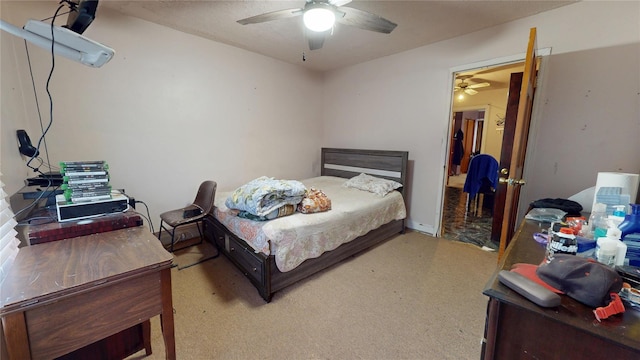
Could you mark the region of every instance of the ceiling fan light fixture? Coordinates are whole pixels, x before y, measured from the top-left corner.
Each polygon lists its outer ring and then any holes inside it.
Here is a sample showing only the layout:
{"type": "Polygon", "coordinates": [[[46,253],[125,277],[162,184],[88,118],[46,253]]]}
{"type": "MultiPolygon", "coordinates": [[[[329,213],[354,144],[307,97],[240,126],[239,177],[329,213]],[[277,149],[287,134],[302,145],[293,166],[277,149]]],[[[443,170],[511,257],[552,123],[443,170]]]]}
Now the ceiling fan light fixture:
{"type": "Polygon", "coordinates": [[[335,22],[335,13],[330,9],[319,4],[317,5],[306,9],[303,16],[303,21],[305,25],[309,30],[317,32],[323,32],[328,30],[332,28],[335,22]]]}

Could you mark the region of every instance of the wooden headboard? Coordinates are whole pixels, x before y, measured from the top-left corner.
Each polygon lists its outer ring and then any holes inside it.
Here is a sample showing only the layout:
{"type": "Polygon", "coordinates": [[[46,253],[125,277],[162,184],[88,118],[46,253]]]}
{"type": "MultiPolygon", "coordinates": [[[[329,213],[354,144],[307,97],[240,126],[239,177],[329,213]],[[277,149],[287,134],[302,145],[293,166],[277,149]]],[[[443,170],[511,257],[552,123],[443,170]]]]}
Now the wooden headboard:
{"type": "Polygon", "coordinates": [[[406,200],[407,183],[406,183],[408,156],[408,151],[368,150],[331,148],[322,148],[321,157],[321,175],[348,178],[364,173],[374,176],[393,180],[403,184],[402,188],[398,189],[406,200]]]}

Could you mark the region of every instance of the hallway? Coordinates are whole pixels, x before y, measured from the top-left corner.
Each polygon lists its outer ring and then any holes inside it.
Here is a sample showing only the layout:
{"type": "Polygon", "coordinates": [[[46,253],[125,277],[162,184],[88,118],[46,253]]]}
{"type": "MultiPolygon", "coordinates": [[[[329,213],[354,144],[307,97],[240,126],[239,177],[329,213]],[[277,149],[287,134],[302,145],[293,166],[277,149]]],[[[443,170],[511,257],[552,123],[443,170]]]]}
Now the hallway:
{"type": "Polygon", "coordinates": [[[450,186],[446,186],[443,212],[442,237],[446,239],[450,239],[472,244],[481,247],[486,246],[488,250],[494,250],[498,247],[490,241],[492,222],[493,219],[491,210],[485,208],[480,217],[469,213],[466,208],[467,194],[462,191],[462,186],[458,187],[452,182],[458,176],[450,177],[450,186]]]}

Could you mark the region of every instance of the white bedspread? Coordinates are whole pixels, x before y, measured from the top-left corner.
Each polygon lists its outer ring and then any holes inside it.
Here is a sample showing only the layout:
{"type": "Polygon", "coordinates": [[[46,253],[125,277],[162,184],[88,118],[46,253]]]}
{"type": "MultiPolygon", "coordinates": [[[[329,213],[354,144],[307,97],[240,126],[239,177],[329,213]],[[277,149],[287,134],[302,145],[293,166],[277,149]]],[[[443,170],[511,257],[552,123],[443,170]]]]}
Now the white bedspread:
{"type": "Polygon", "coordinates": [[[290,271],[307,259],[316,257],[385,224],[394,220],[405,219],[406,209],[401,193],[394,191],[383,197],[372,193],[342,186],[346,179],[326,176],[302,180],[307,188],[315,188],[321,190],[331,199],[332,209],[326,212],[311,214],[296,213],[292,215],[264,222],[249,220],[235,216],[236,212],[227,208],[224,203],[231,192],[221,192],[216,195],[214,216],[231,231],[254,248],[256,252],[262,252],[268,255],[273,253],[279,270],[283,272],[290,271]]]}

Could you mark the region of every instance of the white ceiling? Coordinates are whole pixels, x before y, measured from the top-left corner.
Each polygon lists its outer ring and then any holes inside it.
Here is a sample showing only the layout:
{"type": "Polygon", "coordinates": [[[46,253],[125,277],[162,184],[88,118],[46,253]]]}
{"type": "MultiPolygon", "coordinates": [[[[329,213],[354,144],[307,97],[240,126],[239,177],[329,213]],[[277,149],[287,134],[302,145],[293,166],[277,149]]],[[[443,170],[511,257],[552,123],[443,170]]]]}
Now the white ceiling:
{"type": "Polygon", "coordinates": [[[100,18],[100,8],[109,8],[125,14],[185,32],[244,49],[314,70],[325,71],[355,64],[455,37],[573,3],[575,0],[566,1],[554,0],[533,1],[523,0],[484,1],[480,0],[453,0],[437,1],[425,0],[403,1],[353,1],[346,6],[376,14],[398,24],[391,34],[382,34],[339,24],[335,26],[333,35],[326,39],[321,49],[310,51],[303,32],[301,16],[258,24],[242,25],[235,21],[270,11],[304,7],[305,0],[282,1],[144,0],[127,1],[119,0],[100,0],[96,18],[100,18]]]}

